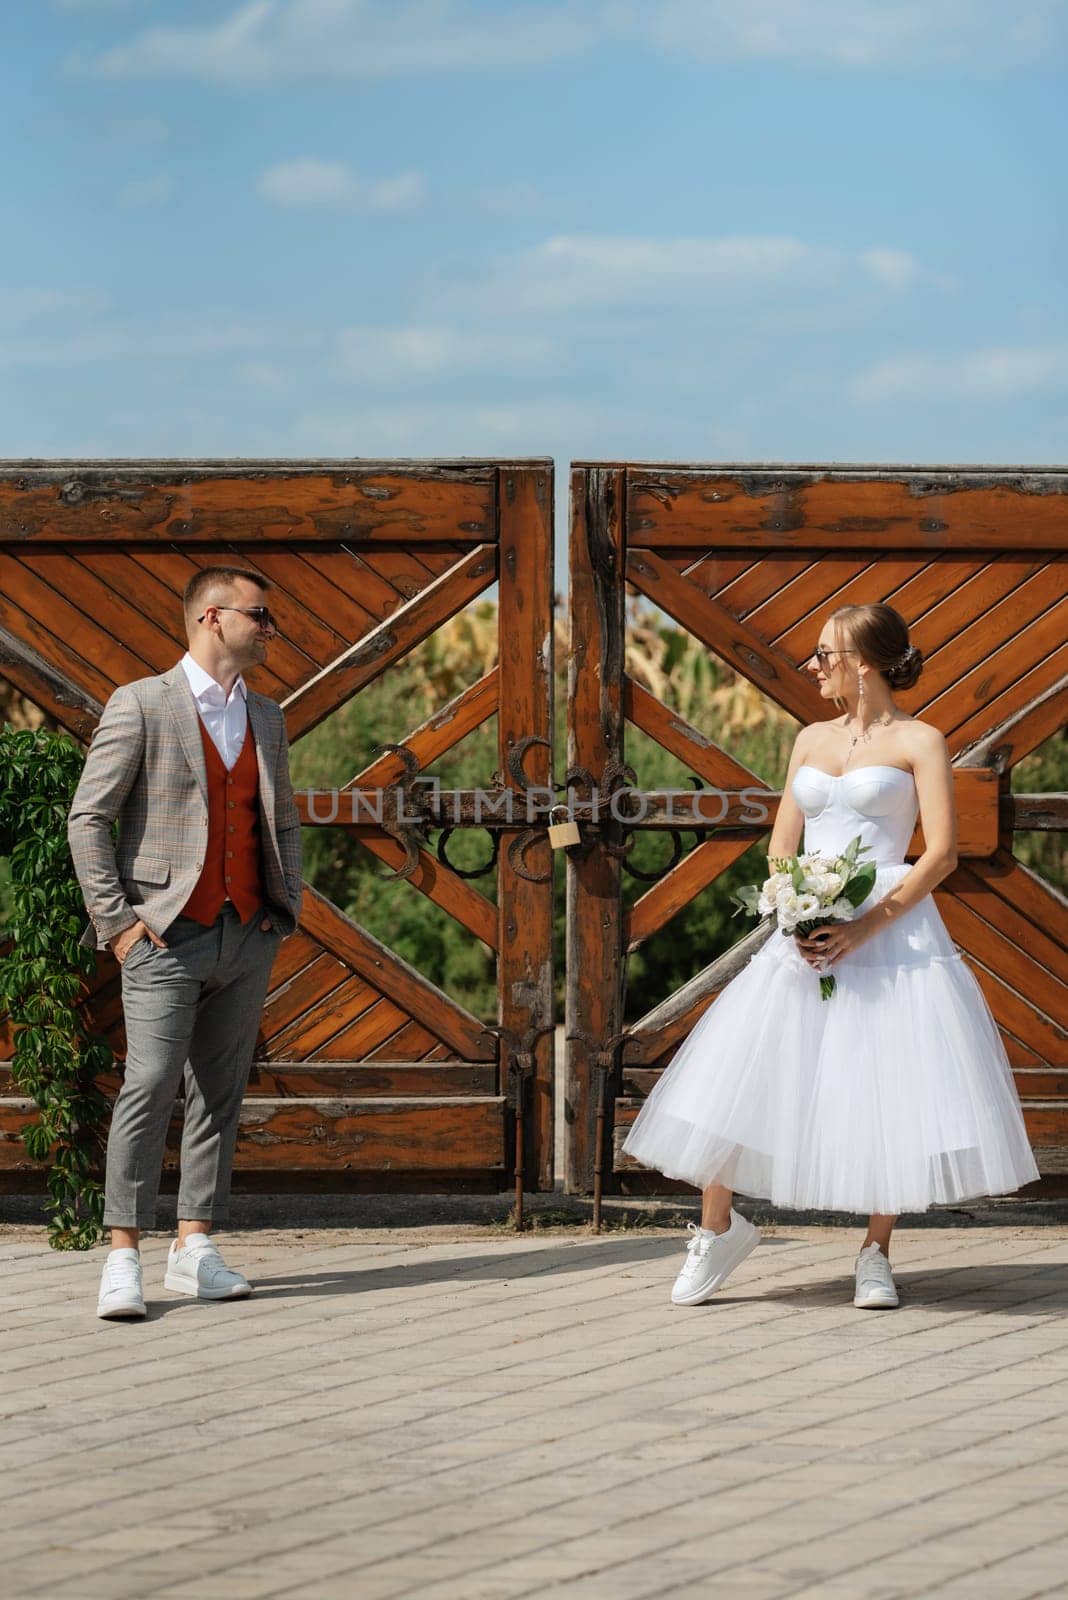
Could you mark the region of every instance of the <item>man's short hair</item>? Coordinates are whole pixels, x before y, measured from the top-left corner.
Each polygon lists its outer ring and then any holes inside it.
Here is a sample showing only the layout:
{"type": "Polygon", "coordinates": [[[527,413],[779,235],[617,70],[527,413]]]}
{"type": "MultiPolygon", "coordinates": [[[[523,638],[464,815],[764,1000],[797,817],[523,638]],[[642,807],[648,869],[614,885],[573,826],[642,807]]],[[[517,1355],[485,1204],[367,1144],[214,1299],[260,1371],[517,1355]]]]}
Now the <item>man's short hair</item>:
{"type": "Polygon", "coordinates": [[[203,612],[206,605],[214,603],[206,597],[217,587],[230,586],[238,580],[250,581],[264,591],[271,587],[269,580],[252,570],[231,566],[212,566],[199,571],[187,582],[183,595],[183,607],[187,619],[194,619],[203,612]]]}

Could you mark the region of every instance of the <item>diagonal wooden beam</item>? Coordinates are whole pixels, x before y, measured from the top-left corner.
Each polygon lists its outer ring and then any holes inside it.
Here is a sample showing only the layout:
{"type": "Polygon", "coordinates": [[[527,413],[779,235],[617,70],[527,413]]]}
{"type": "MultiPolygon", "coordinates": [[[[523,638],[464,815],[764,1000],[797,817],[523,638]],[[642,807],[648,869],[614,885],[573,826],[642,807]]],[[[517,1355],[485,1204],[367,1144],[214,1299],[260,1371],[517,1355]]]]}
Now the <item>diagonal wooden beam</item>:
{"type": "Polygon", "coordinates": [[[497,1040],[475,1017],[399,956],[346,916],[330,901],[305,884],[300,926],[355,974],[362,977],[414,1019],[422,1023],[466,1061],[497,1059],[497,1040]]]}
{"type": "MultiPolygon", "coordinates": [[[[973,721],[956,730],[955,738],[974,740],[963,749],[956,764],[963,767],[992,767],[1001,772],[1008,770],[1064,726],[1068,718],[1068,672],[1059,680],[999,721],[992,730],[987,732],[991,715],[997,716],[998,700],[978,714],[973,721]]],[[[1068,661],[1068,646],[1056,655],[1068,661]]],[[[1011,692],[1002,697],[1007,702],[1011,697],[1011,692]]]]}
{"type": "Polygon", "coordinates": [[[346,650],[282,703],[291,743],[315,726],[402,657],[497,579],[497,547],[490,544],[480,544],[353,646],[346,650]]]}
{"type": "Polygon", "coordinates": [[[0,625],[0,675],[7,679],[18,691],[80,739],[89,740],[103,709],[102,703],[77,685],[74,680],[7,629],[0,625]]]}
{"type": "Polygon", "coordinates": [[[767,645],[757,634],[696,588],[652,549],[631,550],[626,563],[626,579],[748,680],[804,723],[825,719],[827,709],[814,684],[809,683],[795,666],[767,645]]]}
{"type": "Polygon", "coordinates": [[[625,675],[623,689],[624,713],[630,721],[712,786],[727,790],[740,790],[750,787],[768,788],[762,779],[722,749],[679,714],[673,711],[630,676],[625,675]]]}
{"type": "MultiPolygon", "coordinates": [[[[421,771],[440,757],[498,710],[499,672],[495,666],[398,742],[414,756],[421,771]]],[[[405,767],[399,752],[387,751],[372,762],[342,787],[343,791],[355,788],[368,789],[396,782],[404,775],[405,767]]]]}
{"type": "Polygon", "coordinates": [[[633,951],[658,930],[751,847],[752,838],[720,838],[712,837],[696,846],[637,901],[624,918],[624,934],[628,953],[633,951]]]}

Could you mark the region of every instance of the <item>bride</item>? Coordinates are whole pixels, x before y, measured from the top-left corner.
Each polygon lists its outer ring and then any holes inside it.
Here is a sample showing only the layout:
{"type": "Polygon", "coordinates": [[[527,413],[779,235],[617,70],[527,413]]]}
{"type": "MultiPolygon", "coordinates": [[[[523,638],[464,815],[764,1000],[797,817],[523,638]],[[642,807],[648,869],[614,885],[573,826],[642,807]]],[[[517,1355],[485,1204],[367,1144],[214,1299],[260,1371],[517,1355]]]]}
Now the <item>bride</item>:
{"type": "Polygon", "coordinates": [[[795,743],[767,854],[773,858],[796,854],[803,827],[805,852],[837,856],[858,833],[877,872],[874,888],[852,919],[797,940],[774,933],[701,1016],[652,1090],[623,1145],[641,1164],[703,1188],[703,1209],[671,1296],[681,1306],[708,1300],[759,1242],[760,1232],[731,1206],[735,1190],[785,1207],[867,1213],[869,1228],[857,1258],[854,1306],[883,1309],[899,1304],[888,1253],[897,1214],[980,1195],[1011,1192],[1038,1177],[1008,1059],[978,984],[946,932],[931,892],[956,866],[956,826],[950,761],[942,733],[898,708],[892,691],[909,689],[921,675],[922,657],[898,612],[880,603],[842,607],[828,616],[806,669],[816,677],[822,697],[846,708],[841,716],[802,728],[795,743]],[[925,849],[911,866],[903,859],[919,813],[925,849]],[[820,999],[819,972],[835,974],[832,998],[820,999]]]}

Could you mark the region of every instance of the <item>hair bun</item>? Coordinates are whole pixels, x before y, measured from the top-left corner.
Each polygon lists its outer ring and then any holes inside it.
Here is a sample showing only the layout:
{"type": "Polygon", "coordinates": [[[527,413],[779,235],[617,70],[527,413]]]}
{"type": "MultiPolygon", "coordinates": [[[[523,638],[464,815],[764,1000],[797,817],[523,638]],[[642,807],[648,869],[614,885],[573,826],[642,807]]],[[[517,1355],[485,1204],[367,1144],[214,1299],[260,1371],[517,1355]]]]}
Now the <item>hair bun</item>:
{"type": "Polygon", "coordinates": [[[923,666],[923,654],[914,644],[909,644],[887,671],[886,676],[892,688],[906,689],[913,686],[921,674],[923,666]]]}

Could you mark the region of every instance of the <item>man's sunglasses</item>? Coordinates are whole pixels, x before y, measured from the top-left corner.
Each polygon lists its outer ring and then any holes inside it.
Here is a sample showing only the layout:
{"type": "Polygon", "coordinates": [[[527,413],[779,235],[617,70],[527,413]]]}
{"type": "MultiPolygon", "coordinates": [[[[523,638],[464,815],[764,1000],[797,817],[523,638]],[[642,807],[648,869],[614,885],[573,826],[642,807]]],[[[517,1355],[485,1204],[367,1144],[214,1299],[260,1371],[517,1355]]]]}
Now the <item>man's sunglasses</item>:
{"type": "MultiPolygon", "coordinates": [[[[224,606],[215,606],[211,608],[220,611],[228,610],[239,612],[255,620],[259,628],[268,628],[277,634],[278,630],[277,621],[267,606],[244,607],[224,606]]],[[[206,612],[196,619],[198,623],[203,623],[206,612]]]]}

